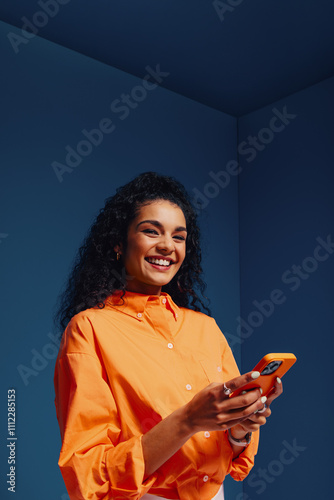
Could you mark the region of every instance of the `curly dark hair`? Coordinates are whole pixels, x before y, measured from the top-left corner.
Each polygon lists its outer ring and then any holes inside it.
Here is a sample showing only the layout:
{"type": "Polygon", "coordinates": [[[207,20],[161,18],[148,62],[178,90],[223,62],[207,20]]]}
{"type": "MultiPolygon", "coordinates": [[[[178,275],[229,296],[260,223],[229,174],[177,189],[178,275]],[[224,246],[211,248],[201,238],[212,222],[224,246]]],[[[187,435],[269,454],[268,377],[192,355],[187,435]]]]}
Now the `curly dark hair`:
{"type": "Polygon", "coordinates": [[[83,310],[94,307],[104,308],[105,300],[117,290],[123,291],[123,297],[126,287],[126,279],[125,270],[121,261],[117,260],[114,247],[120,243],[126,248],[128,228],[130,224],[137,215],[142,205],[148,202],[161,199],[166,200],[180,207],[185,217],[187,229],[186,250],[186,255],[181,267],[172,280],[166,285],[162,287],[162,291],[167,292],[178,306],[191,308],[198,311],[202,308],[210,315],[210,310],[204,303],[202,299],[208,300],[204,293],[206,285],[202,279],[201,255],[199,230],[196,213],[191,204],[190,199],[183,185],[172,177],[158,174],[154,172],[147,172],[141,174],[122,187],[118,188],[115,195],[107,199],[104,207],[98,214],[77,254],[66,288],[60,296],[58,302],[58,310],[55,316],[55,323],[62,331],[74,315],[83,310]],[[197,294],[196,288],[200,293],[202,298],[197,294]]]}

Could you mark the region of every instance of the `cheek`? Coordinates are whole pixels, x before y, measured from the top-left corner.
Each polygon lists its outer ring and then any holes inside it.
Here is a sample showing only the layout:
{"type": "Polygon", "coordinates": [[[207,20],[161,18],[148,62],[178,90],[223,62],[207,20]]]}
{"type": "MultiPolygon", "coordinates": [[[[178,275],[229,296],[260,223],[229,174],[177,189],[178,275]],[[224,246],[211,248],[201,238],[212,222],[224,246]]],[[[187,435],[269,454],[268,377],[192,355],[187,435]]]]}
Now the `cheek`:
{"type": "Polygon", "coordinates": [[[133,239],[135,240],[130,240],[128,241],[128,245],[126,253],[127,259],[129,265],[134,264],[138,264],[145,256],[147,252],[147,243],[145,246],[145,242],[137,239],[133,239]]]}
{"type": "Polygon", "coordinates": [[[128,237],[127,246],[126,252],[128,256],[132,255],[131,256],[139,254],[142,245],[140,241],[137,240],[139,239],[132,237],[128,237]]]}

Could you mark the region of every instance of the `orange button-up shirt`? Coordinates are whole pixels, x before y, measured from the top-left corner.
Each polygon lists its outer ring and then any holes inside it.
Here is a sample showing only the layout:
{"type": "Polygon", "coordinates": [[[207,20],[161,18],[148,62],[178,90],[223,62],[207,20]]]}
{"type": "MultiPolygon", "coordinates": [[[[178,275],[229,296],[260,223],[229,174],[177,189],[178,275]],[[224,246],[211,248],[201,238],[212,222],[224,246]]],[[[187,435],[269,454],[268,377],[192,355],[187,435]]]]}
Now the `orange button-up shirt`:
{"type": "Polygon", "coordinates": [[[195,394],[212,382],[225,382],[239,374],[232,352],[213,318],[186,308],[179,308],[167,294],[152,296],[126,292],[122,304],[118,293],[108,298],[104,309],[88,309],[74,316],[65,330],[55,368],[55,402],[62,440],[59,464],[70,498],[74,500],[117,499],[139,499],[147,492],[172,499],[191,500],[208,500],[215,496],[227,473],[237,480],[244,479],[252,467],[258,443],[258,432],[253,434],[250,444],[235,460],[225,431],[197,432],[168,460],[144,481],[145,466],[142,445],[142,436],[165,417],[191,400],[195,394]]]}

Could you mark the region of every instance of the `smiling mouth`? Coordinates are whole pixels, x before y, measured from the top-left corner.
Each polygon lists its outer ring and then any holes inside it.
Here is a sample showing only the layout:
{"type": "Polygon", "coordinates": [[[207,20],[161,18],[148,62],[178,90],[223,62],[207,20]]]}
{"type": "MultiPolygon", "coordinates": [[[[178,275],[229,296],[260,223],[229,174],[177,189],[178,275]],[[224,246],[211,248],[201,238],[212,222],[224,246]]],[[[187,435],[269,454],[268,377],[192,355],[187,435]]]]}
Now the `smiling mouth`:
{"type": "Polygon", "coordinates": [[[166,267],[170,267],[173,263],[173,261],[164,259],[160,259],[148,257],[144,259],[149,263],[153,264],[166,267]]]}

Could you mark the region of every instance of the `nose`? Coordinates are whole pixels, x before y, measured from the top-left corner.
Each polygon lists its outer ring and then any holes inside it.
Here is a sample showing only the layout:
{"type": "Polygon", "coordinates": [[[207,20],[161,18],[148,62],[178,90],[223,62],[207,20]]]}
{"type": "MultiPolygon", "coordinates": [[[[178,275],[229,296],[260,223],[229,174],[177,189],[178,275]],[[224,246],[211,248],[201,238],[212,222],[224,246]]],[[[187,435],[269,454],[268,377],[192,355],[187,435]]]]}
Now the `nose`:
{"type": "Polygon", "coordinates": [[[161,237],[161,238],[157,244],[157,249],[159,249],[161,251],[167,252],[171,252],[175,250],[174,241],[171,235],[165,234],[161,237]]]}

